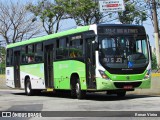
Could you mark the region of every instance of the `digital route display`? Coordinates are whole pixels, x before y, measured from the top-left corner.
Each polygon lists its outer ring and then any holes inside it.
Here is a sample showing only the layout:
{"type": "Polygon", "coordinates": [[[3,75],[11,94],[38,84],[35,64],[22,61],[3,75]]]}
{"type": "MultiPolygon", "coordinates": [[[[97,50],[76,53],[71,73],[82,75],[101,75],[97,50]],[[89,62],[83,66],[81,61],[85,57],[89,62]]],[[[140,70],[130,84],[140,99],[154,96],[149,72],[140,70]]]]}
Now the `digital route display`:
{"type": "Polygon", "coordinates": [[[144,34],[145,32],[145,30],[143,28],[139,27],[140,28],[134,27],[136,28],[122,27],[103,27],[99,26],[98,29],[98,34],[113,35],[124,35],[125,34],[129,35],[132,34],[130,35],[137,34],[144,34]]]}

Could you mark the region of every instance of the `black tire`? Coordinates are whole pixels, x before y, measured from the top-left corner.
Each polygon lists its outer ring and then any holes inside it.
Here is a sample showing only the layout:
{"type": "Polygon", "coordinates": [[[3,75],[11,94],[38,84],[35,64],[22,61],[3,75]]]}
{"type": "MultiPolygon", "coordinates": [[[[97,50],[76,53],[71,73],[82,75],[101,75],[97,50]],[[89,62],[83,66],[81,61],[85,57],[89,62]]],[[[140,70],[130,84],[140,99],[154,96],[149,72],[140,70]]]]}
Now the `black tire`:
{"type": "Polygon", "coordinates": [[[34,90],[32,90],[31,85],[30,79],[28,78],[25,83],[25,91],[26,95],[30,96],[34,95],[34,90]]]}
{"type": "Polygon", "coordinates": [[[86,91],[82,91],[80,85],[79,79],[77,77],[73,77],[71,81],[71,97],[74,98],[82,99],[85,98],[86,94],[86,91]]]}
{"type": "Polygon", "coordinates": [[[126,91],[122,92],[117,93],[117,96],[120,97],[125,97],[126,93],[126,91]]]}
{"type": "Polygon", "coordinates": [[[76,82],[72,80],[71,85],[71,96],[72,98],[76,98],[76,82]]]}
{"type": "Polygon", "coordinates": [[[76,95],[78,99],[82,99],[85,98],[86,94],[86,91],[81,90],[80,82],[78,78],[76,84],[76,95]]]}

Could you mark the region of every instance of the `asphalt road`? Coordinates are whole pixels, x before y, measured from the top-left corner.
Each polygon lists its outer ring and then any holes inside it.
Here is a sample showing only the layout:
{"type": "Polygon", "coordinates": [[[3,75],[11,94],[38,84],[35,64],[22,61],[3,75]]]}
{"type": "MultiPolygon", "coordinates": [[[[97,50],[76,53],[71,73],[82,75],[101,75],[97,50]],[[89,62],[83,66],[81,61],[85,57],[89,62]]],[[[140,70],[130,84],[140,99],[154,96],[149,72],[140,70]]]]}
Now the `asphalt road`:
{"type": "MultiPolygon", "coordinates": [[[[85,118],[86,119],[90,119],[91,116],[93,120],[97,120],[97,117],[101,117],[99,118],[102,119],[106,120],[106,117],[108,117],[112,120],[119,119],[135,119],[139,120],[139,117],[145,120],[149,120],[154,117],[154,119],[160,119],[156,116],[160,116],[160,96],[156,95],[137,95],[129,94],[124,98],[117,98],[117,96],[109,96],[105,94],[101,93],[88,93],[86,99],[83,100],[73,99],[66,94],[62,94],[62,92],[60,95],[48,93],[44,93],[40,95],[36,96],[27,96],[25,95],[23,90],[14,90],[0,89],[0,106],[1,116],[3,111],[12,111],[25,112],[25,111],[34,112],[41,111],[40,116],[46,116],[41,118],[42,119],[47,119],[44,117],[49,117],[49,119],[68,119],[66,120],[73,119],[81,119],[85,118]],[[51,111],[49,112],[44,112],[46,111],[51,111]]],[[[16,118],[12,118],[12,120],[22,119],[19,116],[18,118],[14,116],[16,118]]],[[[36,119],[40,119],[38,118],[25,118],[26,120],[30,119],[32,120],[36,119]]],[[[24,113],[27,114],[28,116],[28,113],[24,113]]]]}

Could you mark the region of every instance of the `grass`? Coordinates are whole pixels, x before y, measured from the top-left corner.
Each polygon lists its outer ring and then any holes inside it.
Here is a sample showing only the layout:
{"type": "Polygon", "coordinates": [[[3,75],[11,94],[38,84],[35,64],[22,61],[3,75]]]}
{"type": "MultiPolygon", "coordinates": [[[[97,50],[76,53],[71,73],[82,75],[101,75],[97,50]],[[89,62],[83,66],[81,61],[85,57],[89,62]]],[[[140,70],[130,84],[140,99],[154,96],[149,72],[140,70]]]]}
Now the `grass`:
{"type": "Polygon", "coordinates": [[[5,74],[3,74],[1,75],[0,73],[0,78],[5,79],[5,74]]]}

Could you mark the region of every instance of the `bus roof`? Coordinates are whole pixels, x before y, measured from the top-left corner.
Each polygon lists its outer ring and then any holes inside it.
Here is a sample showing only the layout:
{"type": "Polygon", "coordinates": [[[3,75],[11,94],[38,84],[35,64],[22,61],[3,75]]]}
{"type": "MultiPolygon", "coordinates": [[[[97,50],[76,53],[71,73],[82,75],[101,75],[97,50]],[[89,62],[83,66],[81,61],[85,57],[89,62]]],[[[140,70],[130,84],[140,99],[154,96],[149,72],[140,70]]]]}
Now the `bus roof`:
{"type": "MultiPolygon", "coordinates": [[[[48,35],[35,38],[34,38],[27,40],[15,43],[14,43],[7,45],[7,48],[11,48],[24,45],[30,44],[38,42],[45,41],[51,39],[62,37],[64,36],[73,34],[78,33],[84,32],[90,30],[90,25],[86,26],[82,26],[75,29],[73,29],[57,33],[48,35]]],[[[109,26],[115,27],[113,26],[119,27],[117,26],[122,27],[130,27],[128,26],[133,27],[133,26],[136,27],[144,27],[140,25],[121,24],[97,24],[97,28],[98,26],[102,26],[111,27],[109,26]]]]}
{"type": "Polygon", "coordinates": [[[67,35],[78,33],[85,32],[83,31],[88,31],[89,30],[89,26],[81,26],[83,27],[79,27],[75,29],[68,30],[66,31],[53,34],[44,36],[31,39],[15,43],[7,45],[7,48],[11,48],[15,47],[29,44],[43,41],[55,38],[61,37],[67,35]]]}

